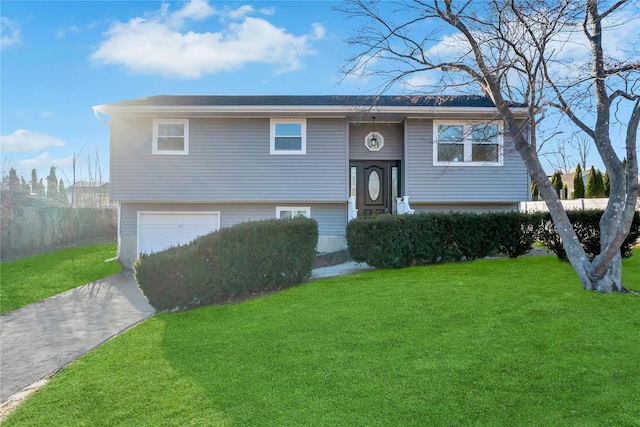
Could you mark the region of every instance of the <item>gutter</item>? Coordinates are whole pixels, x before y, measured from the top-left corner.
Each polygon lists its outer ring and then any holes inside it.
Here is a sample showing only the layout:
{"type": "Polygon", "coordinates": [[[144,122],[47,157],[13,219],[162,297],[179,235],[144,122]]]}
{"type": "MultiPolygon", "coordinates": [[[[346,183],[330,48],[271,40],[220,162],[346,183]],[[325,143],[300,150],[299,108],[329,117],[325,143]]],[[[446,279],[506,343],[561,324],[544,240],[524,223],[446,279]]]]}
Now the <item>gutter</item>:
{"type": "Polygon", "coordinates": [[[98,111],[99,106],[95,106],[93,107],[92,107],[94,114],[94,115],[97,119],[108,127],[110,128],[110,123],[105,120],[100,114],[99,109],[98,111]]]}

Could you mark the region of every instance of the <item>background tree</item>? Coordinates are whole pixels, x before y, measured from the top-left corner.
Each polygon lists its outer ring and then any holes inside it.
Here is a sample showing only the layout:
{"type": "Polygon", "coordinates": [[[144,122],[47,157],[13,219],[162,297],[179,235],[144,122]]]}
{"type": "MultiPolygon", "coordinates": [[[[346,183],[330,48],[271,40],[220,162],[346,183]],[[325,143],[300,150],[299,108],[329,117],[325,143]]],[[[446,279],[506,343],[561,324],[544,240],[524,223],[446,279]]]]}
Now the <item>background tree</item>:
{"type": "Polygon", "coordinates": [[[560,170],[557,170],[552,176],[552,184],[556,191],[557,195],[557,196],[561,198],[563,186],[562,178],[562,174],[560,170]]]}
{"type": "Polygon", "coordinates": [[[582,168],[579,163],[576,167],[574,175],[573,182],[574,189],[572,193],[572,198],[574,199],[585,198],[585,188],[584,184],[582,168]]]}
{"type": "Polygon", "coordinates": [[[54,201],[57,200],[58,180],[56,176],[55,167],[51,166],[50,173],[47,177],[47,198],[54,201]]]}
{"type": "Polygon", "coordinates": [[[595,198],[596,196],[597,184],[597,180],[596,176],[597,174],[594,167],[592,166],[589,173],[585,193],[585,197],[588,198],[595,198]]]}
{"type": "Polygon", "coordinates": [[[44,199],[46,196],[46,188],[43,182],[43,180],[41,177],[38,182],[37,189],[36,193],[38,197],[44,199]]]}
{"type": "Polygon", "coordinates": [[[533,180],[531,183],[531,190],[532,198],[534,201],[539,200],[539,193],[538,188],[535,182],[533,180]]]}
{"type": "Polygon", "coordinates": [[[603,178],[604,196],[605,197],[609,197],[610,191],[610,180],[608,172],[606,170],[603,178]]]}
{"type": "Polygon", "coordinates": [[[631,178],[625,188],[622,163],[613,147],[611,139],[612,126],[619,125],[626,131],[625,146],[629,175],[635,177],[638,172],[636,153],[637,131],[640,120],[640,55],[615,56],[606,47],[618,48],[616,43],[605,43],[607,25],[621,25],[620,20],[636,11],[633,1],[620,0],[613,3],[595,0],[489,0],[482,2],[443,0],[402,1],[397,3],[359,0],[350,0],[335,7],[361,23],[347,42],[362,49],[348,60],[343,68],[344,76],[363,78],[373,75],[384,81],[378,91],[382,93],[398,84],[407,86],[429,73],[434,94],[453,87],[459,93],[465,90],[484,93],[492,100],[514,147],[520,155],[532,180],[536,182],[562,240],[568,259],[584,288],[602,292],[623,291],[620,247],[630,230],[638,194],[638,181],[631,178]],[[611,195],[601,221],[601,253],[590,261],[581,245],[551,182],[547,178],[538,156],[540,125],[554,111],[589,137],[610,174],[611,195]],[[587,46],[589,59],[578,62],[563,49],[569,42],[571,46],[587,46]],[[511,110],[515,102],[527,104],[528,118],[524,124],[511,110]]]}
{"type": "Polygon", "coordinates": [[[31,193],[36,194],[38,193],[38,181],[37,172],[35,168],[33,168],[31,174],[31,193]]]}
{"type": "Polygon", "coordinates": [[[603,198],[604,196],[604,183],[603,176],[600,170],[596,171],[595,189],[594,193],[596,198],[603,198]]]}
{"type": "Polygon", "coordinates": [[[58,205],[65,207],[68,205],[68,201],[66,193],[66,191],[62,177],[59,181],[58,190],[58,205]]]}

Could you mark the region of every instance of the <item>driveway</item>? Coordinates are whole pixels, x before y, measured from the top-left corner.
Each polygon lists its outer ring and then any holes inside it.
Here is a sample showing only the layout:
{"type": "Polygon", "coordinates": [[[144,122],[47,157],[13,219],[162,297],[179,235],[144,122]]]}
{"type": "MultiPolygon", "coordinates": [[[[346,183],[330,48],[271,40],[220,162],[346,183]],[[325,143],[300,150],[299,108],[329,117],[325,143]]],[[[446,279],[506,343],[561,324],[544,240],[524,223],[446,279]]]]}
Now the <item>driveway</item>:
{"type": "Polygon", "coordinates": [[[155,312],[140,291],[133,277],[133,271],[126,271],[71,290],[0,316],[0,404],[24,388],[55,372],[77,358],[127,329],[152,316],[155,312]]]}

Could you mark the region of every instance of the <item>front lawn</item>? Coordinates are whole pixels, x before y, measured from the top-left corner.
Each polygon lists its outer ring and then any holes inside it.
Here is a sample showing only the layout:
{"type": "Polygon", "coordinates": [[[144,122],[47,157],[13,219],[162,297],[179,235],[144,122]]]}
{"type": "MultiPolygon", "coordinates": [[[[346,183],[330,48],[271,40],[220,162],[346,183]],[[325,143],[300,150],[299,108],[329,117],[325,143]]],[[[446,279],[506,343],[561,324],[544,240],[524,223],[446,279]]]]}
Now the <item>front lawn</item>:
{"type": "MultiPolygon", "coordinates": [[[[312,282],[274,295],[237,304],[207,307],[187,312],[158,315],[76,361],[54,377],[48,385],[36,393],[7,420],[6,426],[118,425],[299,426],[438,426],[443,425],[640,426],[640,351],[640,298],[633,295],[602,295],[582,290],[569,266],[551,257],[531,257],[370,272],[312,282]]],[[[640,255],[624,261],[627,285],[640,291],[640,255]]]]}
{"type": "Polygon", "coordinates": [[[0,270],[2,285],[0,289],[0,313],[5,313],[87,283],[103,278],[121,271],[120,265],[115,261],[104,263],[117,255],[117,243],[107,243],[60,250],[58,251],[7,262],[0,263],[0,270]]]}

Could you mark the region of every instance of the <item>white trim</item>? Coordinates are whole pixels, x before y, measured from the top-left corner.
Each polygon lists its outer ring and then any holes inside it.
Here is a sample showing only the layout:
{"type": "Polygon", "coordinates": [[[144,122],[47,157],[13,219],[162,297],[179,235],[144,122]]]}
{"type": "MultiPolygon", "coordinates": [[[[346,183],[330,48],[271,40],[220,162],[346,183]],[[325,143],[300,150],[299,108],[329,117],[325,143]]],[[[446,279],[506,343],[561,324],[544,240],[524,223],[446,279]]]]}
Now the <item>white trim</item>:
{"type": "Polygon", "coordinates": [[[311,218],[310,206],[280,206],[276,207],[276,218],[279,219],[282,211],[289,211],[296,212],[294,211],[301,212],[305,212],[305,214],[307,218],[311,218]]]}
{"type": "Polygon", "coordinates": [[[365,136],[364,140],[364,144],[366,148],[370,151],[375,152],[379,151],[383,148],[384,144],[384,137],[378,132],[370,132],[365,136]],[[377,135],[377,143],[376,147],[371,147],[368,142],[375,135],[373,134],[377,135]]]}
{"type": "Polygon", "coordinates": [[[503,166],[504,158],[504,127],[502,121],[463,120],[433,120],[433,166],[440,166],[478,167],[498,167],[503,166]],[[463,135],[470,135],[466,128],[478,124],[494,124],[498,126],[497,144],[498,146],[498,162],[484,162],[472,161],[472,141],[468,136],[464,136],[463,142],[460,143],[464,145],[464,160],[460,162],[442,161],[438,161],[438,125],[455,125],[464,127],[463,135]]]}
{"type": "Polygon", "coordinates": [[[189,155],[189,119],[160,118],[154,118],[153,123],[152,155],[189,155]],[[158,126],[161,124],[180,124],[184,125],[184,137],[183,135],[184,145],[182,151],[172,150],[159,150],[157,145],[158,143],[158,126]]]}
{"type": "Polygon", "coordinates": [[[136,258],[141,252],[141,233],[142,229],[141,225],[142,221],[142,216],[146,214],[171,215],[217,215],[217,222],[213,230],[219,230],[221,225],[221,211],[137,211],[136,238],[136,258]]]}
{"type": "Polygon", "coordinates": [[[288,118],[270,118],[270,155],[306,155],[307,130],[306,125],[307,119],[305,118],[298,119],[288,118]],[[276,124],[299,124],[301,127],[301,150],[276,150],[275,146],[276,130],[276,124]]]}

